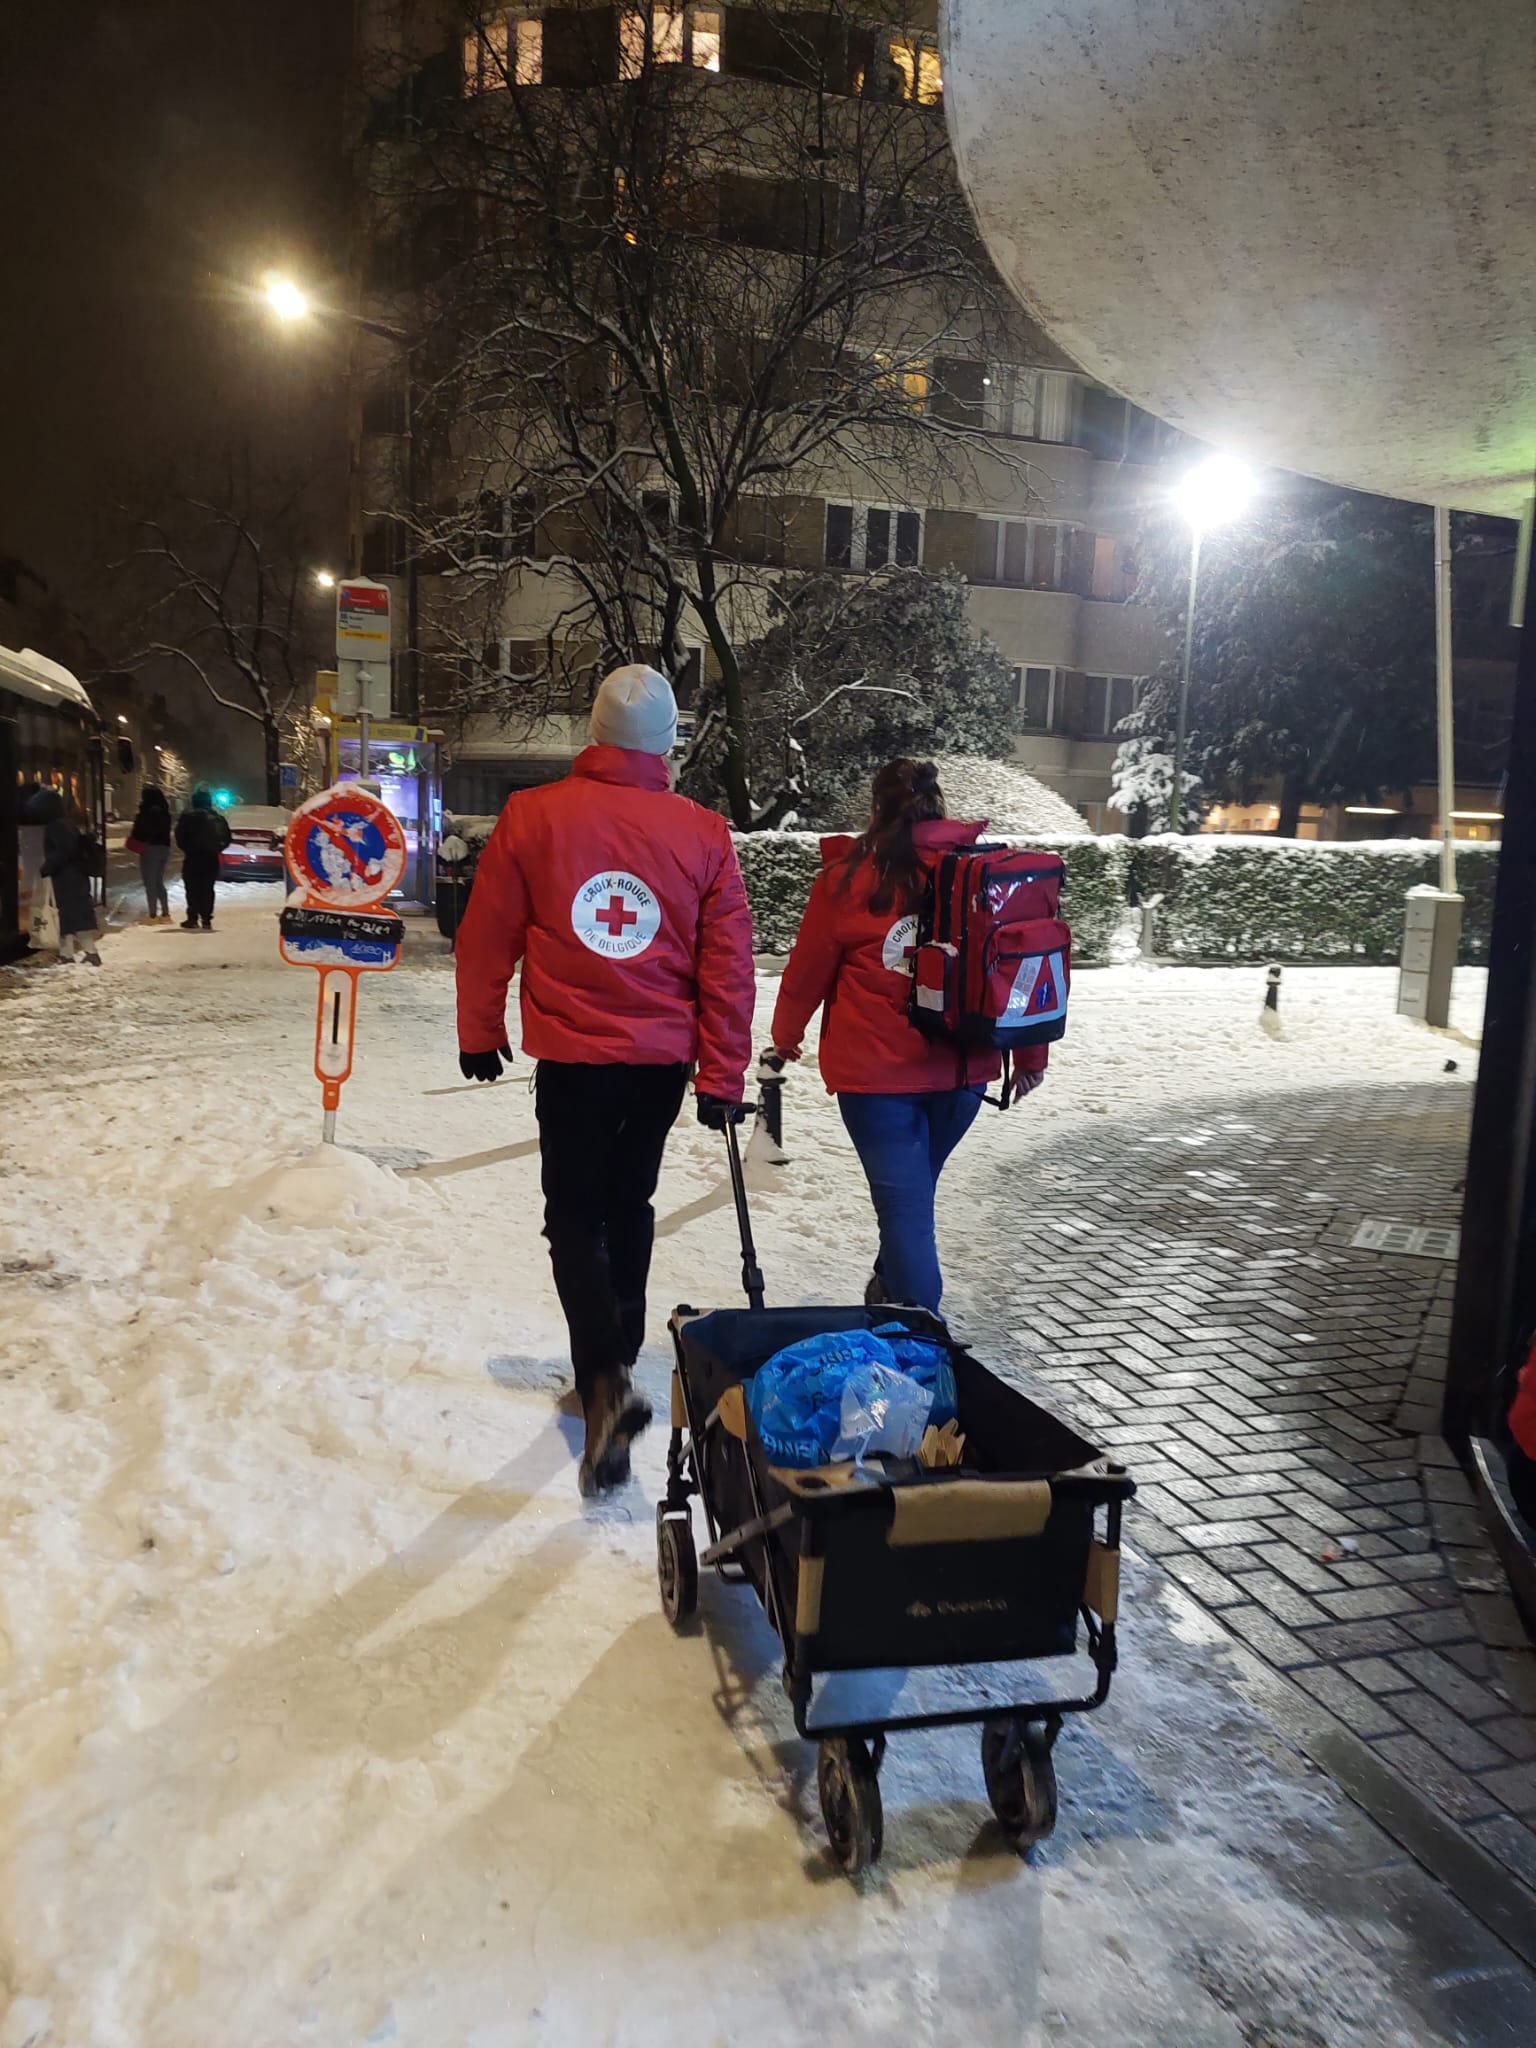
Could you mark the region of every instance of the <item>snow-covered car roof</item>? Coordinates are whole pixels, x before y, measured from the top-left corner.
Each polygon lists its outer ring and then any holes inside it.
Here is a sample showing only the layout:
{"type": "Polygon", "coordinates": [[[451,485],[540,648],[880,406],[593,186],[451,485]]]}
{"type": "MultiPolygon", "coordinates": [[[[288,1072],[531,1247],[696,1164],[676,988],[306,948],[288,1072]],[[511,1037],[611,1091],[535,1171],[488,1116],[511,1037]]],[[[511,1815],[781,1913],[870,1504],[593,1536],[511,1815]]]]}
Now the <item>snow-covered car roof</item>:
{"type": "Polygon", "coordinates": [[[278,806],[234,805],[224,810],[223,815],[232,827],[263,827],[286,833],[292,813],[278,806]]]}
{"type": "Polygon", "coordinates": [[[45,704],[71,703],[90,713],[95,711],[86,691],[73,674],[61,665],[29,648],[16,651],[0,646],[0,685],[20,695],[45,704]]]}

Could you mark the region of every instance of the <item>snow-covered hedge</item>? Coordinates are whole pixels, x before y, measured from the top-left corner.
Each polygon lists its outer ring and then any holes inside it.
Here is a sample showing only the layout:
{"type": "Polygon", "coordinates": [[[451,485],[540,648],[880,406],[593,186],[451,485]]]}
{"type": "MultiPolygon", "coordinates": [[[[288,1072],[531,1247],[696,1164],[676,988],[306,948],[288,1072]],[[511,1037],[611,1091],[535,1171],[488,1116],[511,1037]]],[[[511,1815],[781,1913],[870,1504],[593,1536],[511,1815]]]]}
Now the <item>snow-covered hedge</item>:
{"type": "MultiPolygon", "coordinates": [[[[1161,896],[1154,920],[1158,952],[1192,958],[1260,960],[1351,958],[1394,962],[1400,950],[1408,888],[1438,882],[1439,846],[1429,841],[1297,842],[1261,837],[1154,837],[1127,843],[1131,884],[1138,900],[1161,896]]],[[[1470,963],[1486,957],[1499,848],[1489,845],[1462,845],[1457,852],[1458,887],[1466,897],[1461,958],[1470,963]]]]}
{"type": "MultiPolygon", "coordinates": [[[[1117,838],[1039,835],[1020,840],[998,832],[996,840],[1060,852],[1067,866],[1062,914],[1073,924],[1075,963],[1096,964],[1108,958],[1111,937],[1120,922],[1126,898],[1127,842],[1117,838]]],[[[754,920],[755,942],[759,953],[786,953],[795,937],[804,906],[821,863],[819,835],[794,832],[737,835],[736,844],[754,920]]]]}
{"type": "Polygon", "coordinates": [[[735,841],[753,917],[755,949],[760,953],[787,953],[794,939],[815,878],[821,866],[820,835],[802,832],[737,834],[735,841]]]}

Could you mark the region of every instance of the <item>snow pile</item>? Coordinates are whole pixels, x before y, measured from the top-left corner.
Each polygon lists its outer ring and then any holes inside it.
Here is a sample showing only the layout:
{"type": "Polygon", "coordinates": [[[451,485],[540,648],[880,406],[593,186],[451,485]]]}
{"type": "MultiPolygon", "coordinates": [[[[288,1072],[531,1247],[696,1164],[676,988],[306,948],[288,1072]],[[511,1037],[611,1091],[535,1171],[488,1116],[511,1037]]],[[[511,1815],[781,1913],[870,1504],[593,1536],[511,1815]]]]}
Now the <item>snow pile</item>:
{"type": "Polygon", "coordinates": [[[1018,838],[1040,835],[1054,838],[1091,836],[1089,826],[1069,802],[1012,761],[948,754],[936,759],[948,814],[953,818],[986,819],[999,837],[1018,838]]]}
{"type": "Polygon", "coordinates": [[[317,1230],[348,1223],[383,1223],[409,1207],[409,1195],[394,1174],[358,1152],[333,1144],[321,1144],[300,1159],[276,1162],[247,1182],[237,1182],[216,1199],[215,1206],[226,1225],[245,1219],[317,1230]]]}

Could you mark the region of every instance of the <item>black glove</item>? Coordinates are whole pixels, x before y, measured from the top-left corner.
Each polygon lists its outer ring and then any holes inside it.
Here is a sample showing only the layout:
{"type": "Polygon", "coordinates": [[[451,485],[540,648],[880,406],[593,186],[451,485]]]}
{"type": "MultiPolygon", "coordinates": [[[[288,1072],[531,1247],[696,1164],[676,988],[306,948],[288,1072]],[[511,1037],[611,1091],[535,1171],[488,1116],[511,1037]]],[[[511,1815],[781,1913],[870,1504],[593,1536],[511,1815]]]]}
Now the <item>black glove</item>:
{"type": "Polygon", "coordinates": [[[707,1128],[723,1131],[730,1125],[739,1125],[746,1121],[751,1112],[746,1102],[728,1100],[709,1094],[701,1093],[696,1096],[696,1110],[699,1123],[707,1128]]]}
{"type": "Polygon", "coordinates": [[[509,1045],[504,1044],[500,1049],[474,1053],[460,1051],[459,1062],[464,1079],[482,1082],[495,1082],[501,1077],[503,1059],[509,1067],[514,1059],[509,1045]]]}

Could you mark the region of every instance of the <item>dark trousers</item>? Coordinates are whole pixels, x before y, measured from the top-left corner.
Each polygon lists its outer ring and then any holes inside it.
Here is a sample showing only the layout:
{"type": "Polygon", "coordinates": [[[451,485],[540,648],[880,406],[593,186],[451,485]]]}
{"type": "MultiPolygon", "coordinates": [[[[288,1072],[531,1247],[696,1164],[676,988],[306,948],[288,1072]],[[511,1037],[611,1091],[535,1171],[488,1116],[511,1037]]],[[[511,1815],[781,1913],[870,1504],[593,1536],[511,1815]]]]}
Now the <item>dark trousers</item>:
{"type": "Polygon", "coordinates": [[[667,1136],[677,1118],[686,1090],[688,1067],[572,1064],[540,1061],[536,1084],[545,1220],[556,1287],[568,1325],[577,1393],[585,1399],[598,1376],[632,1366],[644,1339],[647,1283],[654,1237],[653,1196],[667,1136]]]}
{"type": "Polygon", "coordinates": [[[189,852],[184,855],[182,870],[188,918],[211,922],[214,912],[216,882],[219,870],[219,855],[199,852],[189,852]]]}

